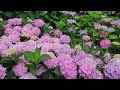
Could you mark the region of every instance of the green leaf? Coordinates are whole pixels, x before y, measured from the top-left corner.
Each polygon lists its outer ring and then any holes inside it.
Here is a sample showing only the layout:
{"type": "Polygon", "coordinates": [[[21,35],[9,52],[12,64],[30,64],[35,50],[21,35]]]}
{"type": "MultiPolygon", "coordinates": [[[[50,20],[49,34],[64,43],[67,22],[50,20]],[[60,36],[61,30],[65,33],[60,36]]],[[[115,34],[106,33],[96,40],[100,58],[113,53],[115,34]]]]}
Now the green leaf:
{"type": "Polygon", "coordinates": [[[10,78],[14,75],[13,74],[12,70],[6,73],[8,74],[6,76],[9,78],[7,79],[12,79],[10,78]]]}
{"type": "Polygon", "coordinates": [[[114,35],[109,35],[109,39],[117,39],[119,37],[117,35],[113,34],[114,35]]]}
{"type": "Polygon", "coordinates": [[[23,53],[24,56],[26,60],[27,60],[34,63],[37,62],[35,60],[34,53],[29,51],[27,51],[23,53]]]}
{"type": "Polygon", "coordinates": [[[5,16],[10,17],[11,17],[13,13],[9,11],[8,11],[4,13],[5,16]]]}
{"type": "Polygon", "coordinates": [[[60,68],[57,67],[53,72],[57,75],[60,76],[62,75],[60,71],[60,68]]]}
{"type": "Polygon", "coordinates": [[[112,42],[112,46],[113,45],[119,46],[120,44],[119,42],[114,42],[116,41],[112,42]]]}
{"type": "Polygon", "coordinates": [[[40,49],[37,47],[36,46],[35,53],[35,58],[36,62],[39,60],[40,56],[40,49]]]}
{"type": "Polygon", "coordinates": [[[23,56],[23,53],[21,53],[15,56],[15,60],[19,59],[19,57],[23,56]]]}
{"type": "Polygon", "coordinates": [[[31,67],[30,70],[30,72],[34,75],[35,75],[38,69],[31,67]]]}
{"type": "Polygon", "coordinates": [[[31,64],[26,64],[25,66],[29,68],[35,68],[35,65],[31,64]]]}
{"type": "Polygon", "coordinates": [[[44,28],[48,28],[50,24],[51,23],[46,23],[44,27],[44,28]]]}
{"type": "Polygon", "coordinates": [[[51,74],[49,74],[49,79],[54,79],[53,75],[51,74]]]}
{"type": "Polygon", "coordinates": [[[38,62],[41,62],[45,60],[51,59],[51,57],[47,54],[42,54],[40,57],[40,61],[38,62]]]}
{"type": "Polygon", "coordinates": [[[119,36],[120,38],[120,35],[119,36]]]}

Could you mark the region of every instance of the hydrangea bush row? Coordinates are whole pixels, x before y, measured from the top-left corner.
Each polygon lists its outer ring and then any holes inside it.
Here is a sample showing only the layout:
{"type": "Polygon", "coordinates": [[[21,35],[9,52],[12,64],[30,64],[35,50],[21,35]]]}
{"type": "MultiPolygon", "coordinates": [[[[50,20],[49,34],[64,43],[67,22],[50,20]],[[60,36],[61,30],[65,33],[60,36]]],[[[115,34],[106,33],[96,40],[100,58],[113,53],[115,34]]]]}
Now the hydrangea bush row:
{"type": "Polygon", "coordinates": [[[11,18],[7,20],[7,23],[3,23],[1,18],[1,27],[3,30],[4,34],[1,35],[0,40],[0,79],[120,79],[120,72],[119,68],[120,62],[120,54],[114,53],[112,51],[113,48],[119,48],[119,40],[118,36],[119,32],[118,30],[120,25],[118,20],[114,18],[108,18],[107,16],[103,16],[101,12],[88,12],[84,11],[79,13],[74,11],[61,11],[57,12],[63,17],[60,21],[53,21],[55,25],[51,25],[47,23],[41,18],[37,19],[33,19],[27,18],[27,22],[25,25],[22,18],[11,18]],[[84,13],[83,15],[80,13],[84,13]]]}

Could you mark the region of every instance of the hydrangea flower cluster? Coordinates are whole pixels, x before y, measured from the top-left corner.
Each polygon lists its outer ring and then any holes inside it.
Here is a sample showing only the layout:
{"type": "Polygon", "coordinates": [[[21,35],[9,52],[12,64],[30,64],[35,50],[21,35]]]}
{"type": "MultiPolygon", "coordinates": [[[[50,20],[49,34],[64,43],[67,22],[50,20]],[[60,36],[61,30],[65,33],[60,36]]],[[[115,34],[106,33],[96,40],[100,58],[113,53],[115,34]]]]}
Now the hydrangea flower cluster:
{"type": "Polygon", "coordinates": [[[109,40],[101,40],[100,42],[100,46],[104,49],[108,49],[111,44],[111,41],[109,40]]]}
{"type": "MultiPolygon", "coordinates": [[[[95,46],[93,41],[91,41],[92,39],[91,37],[87,35],[87,30],[83,30],[77,31],[81,34],[82,38],[85,42],[86,46],[91,47],[88,49],[92,50],[92,45],[94,45],[92,54],[85,52],[79,44],[78,44],[73,48],[70,46],[72,41],[71,40],[69,36],[64,34],[61,30],[55,29],[57,30],[53,30],[52,31],[53,27],[49,27],[52,33],[53,37],[50,36],[51,33],[41,33],[41,30],[45,23],[44,21],[40,19],[36,19],[32,21],[31,20],[31,24],[22,25],[22,19],[20,18],[12,18],[14,19],[9,19],[7,24],[2,26],[5,28],[4,33],[5,34],[0,37],[0,57],[10,57],[14,54],[18,54],[26,51],[30,51],[34,52],[37,46],[39,49],[41,46],[41,50],[40,54],[47,54],[52,58],[48,60],[45,60],[41,63],[38,64],[43,64],[47,66],[45,67],[41,66],[35,74],[35,75],[29,72],[29,68],[24,65],[29,64],[33,64],[25,59],[22,55],[18,60],[18,64],[13,67],[13,71],[15,75],[16,76],[20,79],[36,79],[43,73],[50,69],[55,71],[56,67],[60,67],[60,71],[62,75],[63,75],[65,79],[76,79],[78,75],[83,77],[85,79],[103,79],[103,73],[107,78],[114,79],[118,79],[120,78],[119,67],[120,59],[119,61],[119,56],[114,56],[114,59],[111,59],[111,57],[110,53],[105,53],[103,57],[104,62],[99,57],[102,52],[95,46]],[[100,72],[99,68],[104,63],[106,64],[104,68],[104,73],[100,72]],[[22,37],[26,37],[27,41],[22,41],[22,37]]],[[[113,28],[102,25],[99,23],[95,22],[94,25],[96,29],[102,29],[105,31],[102,31],[99,35],[100,38],[104,38],[100,41],[100,45],[103,49],[107,49],[111,46],[111,41],[106,39],[107,35],[106,31],[109,32],[113,32],[116,30],[113,28]]],[[[1,66],[0,67],[0,79],[4,79],[6,75],[6,70],[8,69],[1,66]]],[[[102,21],[109,22],[114,25],[118,25],[119,22],[112,22],[110,18],[103,18],[102,21]]],[[[68,14],[73,16],[77,14],[75,13],[77,12],[63,11],[64,14],[68,14]]],[[[76,23],[76,21],[72,19],[68,19],[67,22],[69,25],[76,23]]],[[[75,32],[78,30],[71,28],[69,28],[69,32],[75,32]]]]}
{"type": "Polygon", "coordinates": [[[67,15],[71,15],[72,16],[76,15],[76,12],[70,11],[60,11],[64,14],[67,15]]]}
{"type": "Polygon", "coordinates": [[[6,68],[2,67],[2,65],[0,65],[0,79],[4,79],[6,75],[6,68]]]}
{"type": "Polygon", "coordinates": [[[83,40],[88,41],[90,40],[90,37],[86,35],[85,34],[82,38],[83,40]]]}
{"type": "Polygon", "coordinates": [[[59,30],[55,30],[54,33],[54,35],[58,36],[58,37],[62,35],[62,32],[59,30]]]}
{"type": "Polygon", "coordinates": [[[105,76],[111,79],[120,79],[120,59],[118,58],[113,58],[109,63],[104,66],[104,72],[105,76]]]}
{"type": "Polygon", "coordinates": [[[73,61],[73,59],[69,56],[71,55],[65,54],[67,55],[63,54],[59,54],[58,58],[59,60],[59,64],[61,72],[64,76],[66,79],[75,79],[77,75],[77,67],[73,61]]]}
{"type": "Polygon", "coordinates": [[[25,64],[21,63],[17,65],[15,66],[17,67],[13,68],[13,70],[16,76],[20,76],[19,77],[27,73],[27,67],[25,67],[25,64]]]}
{"type": "Polygon", "coordinates": [[[102,61],[98,58],[94,58],[91,54],[88,54],[84,51],[78,51],[80,52],[76,52],[78,53],[73,57],[74,61],[76,64],[77,65],[79,66],[79,72],[80,76],[82,76],[87,79],[99,79],[103,78],[102,73],[101,72],[96,70],[96,67],[100,65],[101,63],[102,65],[102,61]]]}
{"type": "Polygon", "coordinates": [[[80,76],[82,76],[86,79],[102,79],[102,77],[103,77],[101,72],[96,70],[96,62],[91,58],[87,57],[83,59],[79,62],[79,72],[80,76]]]}
{"type": "Polygon", "coordinates": [[[61,37],[60,35],[60,42],[63,43],[69,43],[71,39],[70,38],[70,37],[66,35],[62,35],[61,37]]]}
{"type": "Polygon", "coordinates": [[[72,19],[68,19],[67,22],[68,24],[72,24],[76,23],[76,21],[72,19]]]}
{"type": "Polygon", "coordinates": [[[38,78],[30,73],[27,73],[23,75],[18,79],[36,79],[38,78]]]}

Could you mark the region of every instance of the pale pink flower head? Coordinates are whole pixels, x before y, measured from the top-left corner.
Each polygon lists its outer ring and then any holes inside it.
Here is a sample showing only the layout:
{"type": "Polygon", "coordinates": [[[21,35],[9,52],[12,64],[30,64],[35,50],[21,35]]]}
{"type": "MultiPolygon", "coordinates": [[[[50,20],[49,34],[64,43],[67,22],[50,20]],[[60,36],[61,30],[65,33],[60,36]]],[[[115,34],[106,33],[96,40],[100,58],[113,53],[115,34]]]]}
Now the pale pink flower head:
{"type": "Polygon", "coordinates": [[[15,69],[14,67],[13,70],[16,76],[20,76],[19,77],[27,73],[27,69],[29,68],[25,67],[25,64],[21,63],[18,63],[20,64],[16,65],[15,69]]]}
{"type": "Polygon", "coordinates": [[[54,35],[59,37],[60,35],[61,37],[62,33],[60,30],[55,30],[54,33],[54,35]]]}
{"type": "Polygon", "coordinates": [[[100,42],[100,46],[104,49],[108,49],[111,44],[111,41],[109,40],[101,40],[100,42]]]}
{"type": "Polygon", "coordinates": [[[29,72],[25,74],[20,77],[19,79],[37,79],[37,77],[33,75],[31,74],[33,73],[29,73],[29,72]]]}
{"type": "Polygon", "coordinates": [[[85,34],[82,38],[83,40],[88,41],[90,40],[90,37],[86,35],[85,34]]]}
{"type": "Polygon", "coordinates": [[[58,38],[52,38],[52,42],[55,43],[60,43],[60,39],[58,38]]]}
{"type": "Polygon", "coordinates": [[[22,23],[22,19],[20,18],[12,18],[14,19],[9,19],[8,22],[8,24],[15,25],[20,25],[22,23]]]}
{"type": "Polygon", "coordinates": [[[14,43],[16,43],[20,41],[20,37],[16,35],[12,34],[14,35],[9,35],[10,39],[11,37],[11,42],[14,43]]]}
{"type": "Polygon", "coordinates": [[[41,27],[45,25],[45,22],[43,20],[39,19],[35,19],[33,22],[34,26],[37,27],[41,27]]]}
{"type": "Polygon", "coordinates": [[[51,43],[52,42],[52,38],[48,36],[45,35],[41,37],[42,43],[51,43]]]}
{"type": "Polygon", "coordinates": [[[11,55],[11,53],[7,50],[9,49],[4,49],[6,50],[2,50],[0,53],[1,53],[1,57],[10,57],[11,55]]]}
{"type": "Polygon", "coordinates": [[[37,39],[39,40],[36,40],[36,44],[42,44],[42,40],[41,39],[37,39]]]}
{"type": "Polygon", "coordinates": [[[9,35],[15,35],[20,36],[21,33],[17,31],[14,30],[14,31],[9,32],[9,35]]]}
{"type": "Polygon", "coordinates": [[[14,18],[14,20],[15,20],[17,25],[23,24],[22,23],[22,18],[14,18]]]}
{"type": "Polygon", "coordinates": [[[0,46],[0,53],[3,49],[4,50],[8,48],[5,44],[0,42],[1,43],[0,46]]]}
{"type": "Polygon", "coordinates": [[[12,25],[16,25],[16,21],[13,19],[8,19],[8,24],[12,25]]]}
{"type": "Polygon", "coordinates": [[[32,29],[33,27],[33,25],[31,24],[27,24],[22,27],[25,28],[32,29]]]}
{"type": "Polygon", "coordinates": [[[94,22],[94,25],[95,29],[101,29],[101,27],[100,23],[94,22]]]}
{"type": "Polygon", "coordinates": [[[10,28],[6,28],[4,32],[4,34],[8,36],[10,33],[11,32],[14,30],[10,28]]]}
{"type": "Polygon", "coordinates": [[[92,46],[92,42],[86,42],[86,45],[90,47],[92,46]]]}
{"type": "Polygon", "coordinates": [[[66,35],[62,35],[61,37],[60,35],[60,42],[63,43],[69,43],[71,39],[70,38],[70,37],[66,35]]]}
{"type": "Polygon", "coordinates": [[[5,29],[9,28],[13,28],[11,24],[5,24],[7,25],[3,25],[4,30],[5,29]]]}
{"type": "Polygon", "coordinates": [[[2,65],[0,65],[0,79],[4,79],[4,78],[6,75],[6,68],[2,67],[2,65]]]}
{"type": "Polygon", "coordinates": [[[97,51],[95,55],[99,56],[100,55],[100,51],[97,51]]]}
{"type": "Polygon", "coordinates": [[[54,58],[50,60],[46,60],[42,62],[50,69],[54,68],[58,65],[58,61],[59,62],[57,58],[54,58]]]}
{"type": "Polygon", "coordinates": [[[32,28],[33,34],[33,35],[37,35],[38,36],[41,32],[41,31],[38,27],[34,27],[32,28]]]}
{"type": "Polygon", "coordinates": [[[47,69],[42,66],[41,66],[37,72],[36,75],[39,76],[43,73],[47,71],[47,69]]]}
{"type": "Polygon", "coordinates": [[[75,63],[74,64],[72,57],[71,59],[70,55],[66,54],[59,54],[59,56],[57,57],[59,61],[60,70],[62,75],[67,79],[76,79],[77,73],[77,67],[75,63]]]}
{"type": "Polygon", "coordinates": [[[47,36],[51,37],[50,36],[50,34],[49,33],[45,33],[42,35],[47,36]]]}
{"type": "Polygon", "coordinates": [[[110,62],[111,58],[111,54],[109,53],[105,53],[104,56],[104,60],[106,63],[110,62]]]}
{"type": "Polygon", "coordinates": [[[16,26],[12,29],[15,30],[19,32],[21,32],[22,28],[20,26],[16,26]]]}
{"type": "Polygon", "coordinates": [[[102,31],[99,35],[100,38],[103,38],[107,36],[107,34],[103,32],[102,31]]]}

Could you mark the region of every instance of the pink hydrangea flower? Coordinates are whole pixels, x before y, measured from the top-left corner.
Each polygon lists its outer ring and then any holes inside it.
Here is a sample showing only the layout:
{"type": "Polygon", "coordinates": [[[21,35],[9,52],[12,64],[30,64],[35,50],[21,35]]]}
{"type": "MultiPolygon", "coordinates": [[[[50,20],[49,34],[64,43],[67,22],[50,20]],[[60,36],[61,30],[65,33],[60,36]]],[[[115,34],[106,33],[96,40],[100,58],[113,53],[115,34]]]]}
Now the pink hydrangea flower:
{"type": "Polygon", "coordinates": [[[7,49],[8,47],[3,43],[1,43],[0,46],[0,52],[3,50],[7,49]]]}
{"type": "Polygon", "coordinates": [[[100,46],[104,49],[108,49],[111,44],[111,41],[109,40],[101,40],[100,42],[100,46]]]}
{"type": "Polygon", "coordinates": [[[14,20],[15,20],[17,25],[23,24],[22,23],[22,18],[14,18],[14,20]]]}
{"type": "Polygon", "coordinates": [[[13,28],[11,24],[5,24],[7,25],[3,25],[4,30],[5,29],[9,28],[13,28]]]}
{"type": "Polygon", "coordinates": [[[79,71],[78,71],[80,75],[81,76],[82,76],[86,79],[102,79],[102,75],[101,72],[97,71],[96,68],[96,61],[95,63],[94,59],[87,57],[85,58],[80,61],[79,62],[78,66],[79,64],[79,71]]]}
{"type": "Polygon", "coordinates": [[[11,57],[11,53],[7,50],[9,49],[4,49],[6,50],[2,50],[1,53],[0,53],[2,57],[11,57]]]}
{"type": "Polygon", "coordinates": [[[74,64],[72,57],[71,59],[70,55],[66,54],[59,54],[58,58],[59,62],[60,70],[63,76],[67,79],[75,79],[77,75],[77,67],[75,63],[74,64]]]}
{"type": "Polygon", "coordinates": [[[37,35],[38,36],[41,32],[41,31],[38,27],[34,27],[32,28],[33,34],[33,35],[37,35]]]}
{"type": "Polygon", "coordinates": [[[2,65],[0,65],[0,79],[4,79],[6,75],[6,68],[2,67],[2,65]]]}
{"type": "Polygon", "coordinates": [[[57,58],[52,58],[54,59],[48,60],[43,61],[44,64],[50,69],[57,67],[58,63],[59,62],[57,58]]]}
{"type": "Polygon", "coordinates": [[[20,18],[12,18],[14,19],[9,19],[8,22],[8,24],[15,25],[20,25],[22,23],[22,19],[20,18]]]}
{"type": "Polygon", "coordinates": [[[15,69],[14,67],[13,70],[16,76],[20,76],[19,77],[27,73],[27,69],[29,68],[25,67],[25,64],[21,63],[18,63],[20,64],[16,65],[15,69]]]}
{"type": "Polygon", "coordinates": [[[13,35],[9,35],[9,36],[11,39],[12,43],[16,43],[20,41],[20,37],[14,34],[13,35]]]}
{"type": "Polygon", "coordinates": [[[9,19],[8,22],[8,24],[12,25],[16,25],[16,21],[13,19],[9,19]]]}
{"type": "Polygon", "coordinates": [[[37,45],[38,44],[42,44],[42,40],[41,39],[37,39],[39,40],[36,40],[37,45]]]}
{"type": "Polygon", "coordinates": [[[23,27],[17,26],[16,26],[12,29],[19,32],[21,32],[22,28],[23,27]]]}
{"type": "Polygon", "coordinates": [[[111,54],[109,53],[105,53],[104,56],[104,60],[107,64],[111,59],[111,54]]]}
{"type": "Polygon", "coordinates": [[[33,27],[33,25],[31,24],[27,24],[22,27],[25,28],[32,29],[33,27]]]}
{"type": "Polygon", "coordinates": [[[10,33],[11,32],[14,30],[10,28],[6,28],[4,32],[4,34],[8,36],[10,33]]]}
{"type": "Polygon", "coordinates": [[[62,35],[62,32],[59,30],[55,30],[54,33],[54,35],[58,36],[58,37],[62,35]]]}
{"type": "Polygon", "coordinates": [[[44,21],[40,19],[37,19],[33,21],[34,26],[37,27],[41,27],[45,25],[45,22],[44,21]]]}
{"type": "Polygon", "coordinates": [[[90,47],[92,46],[92,42],[86,42],[86,45],[90,47]]]}
{"type": "Polygon", "coordinates": [[[43,36],[41,37],[42,43],[51,43],[52,41],[51,37],[44,35],[46,36],[43,36]]]}
{"type": "Polygon", "coordinates": [[[55,43],[60,43],[60,39],[58,38],[52,38],[52,42],[55,43]]]}
{"type": "Polygon", "coordinates": [[[82,38],[83,40],[88,41],[90,40],[90,37],[86,35],[85,34],[82,38]]]}
{"type": "Polygon", "coordinates": [[[66,35],[62,35],[61,37],[60,35],[60,42],[63,43],[69,43],[71,39],[70,38],[70,37],[66,35]]]}
{"type": "Polygon", "coordinates": [[[30,73],[27,73],[23,75],[18,79],[36,79],[38,78],[30,73]]]}
{"type": "Polygon", "coordinates": [[[99,56],[100,55],[100,51],[97,51],[95,55],[99,56]]]}
{"type": "Polygon", "coordinates": [[[63,54],[69,54],[69,56],[72,52],[72,50],[69,44],[63,44],[60,49],[60,53],[63,54]]]}
{"type": "Polygon", "coordinates": [[[21,33],[17,31],[11,31],[10,30],[9,35],[13,35],[20,36],[21,33]]]}
{"type": "Polygon", "coordinates": [[[41,53],[47,53],[48,51],[53,49],[53,45],[50,43],[44,43],[43,45],[42,43],[41,53]]]}
{"type": "Polygon", "coordinates": [[[96,62],[97,67],[98,66],[104,62],[99,58],[96,58],[95,60],[96,62]]]}
{"type": "MultiPolygon", "coordinates": [[[[52,49],[55,53],[59,53],[61,50],[62,45],[59,43],[53,43],[52,45],[52,49]]],[[[64,48],[64,47],[63,46],[63,48],[64,48]]],[[[62,48],[62,50],[63,50],[63,49],[62,48]]]]}
{"type": "Polygon", "coordinates": [[[37,72],[36,75],[39,76],[43,73],[47,71],[47,69],[42,66],[41,66],[37,72]]]}
{"type": "Polygon", "coordinates": [[[100,38],[103,38],[107,36],[107,34],[103,32],[102,31],[99,35],[100,38]]]}

